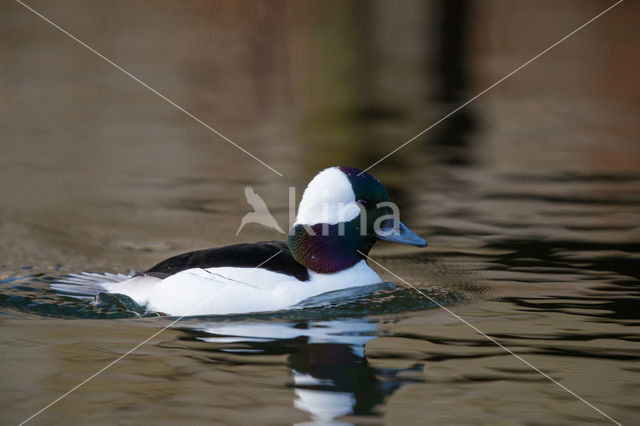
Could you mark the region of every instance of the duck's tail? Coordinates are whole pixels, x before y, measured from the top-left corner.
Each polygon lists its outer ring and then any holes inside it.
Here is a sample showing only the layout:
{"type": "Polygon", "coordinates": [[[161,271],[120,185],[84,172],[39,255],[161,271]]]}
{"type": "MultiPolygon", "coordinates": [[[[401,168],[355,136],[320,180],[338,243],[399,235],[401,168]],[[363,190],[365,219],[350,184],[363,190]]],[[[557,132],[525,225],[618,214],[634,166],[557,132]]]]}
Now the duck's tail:
{"type": "Polygon", "coordinates": [[[108,284],[121,282],[131,278],[131,275],[123,274],[100,273],[88,272],[84,272],[77,274],[69,274],[56,281],[51,284],[52,289],[62,295],[86,299],[93,299],[97,294],[105,291],[104,284],[108,284]]]}

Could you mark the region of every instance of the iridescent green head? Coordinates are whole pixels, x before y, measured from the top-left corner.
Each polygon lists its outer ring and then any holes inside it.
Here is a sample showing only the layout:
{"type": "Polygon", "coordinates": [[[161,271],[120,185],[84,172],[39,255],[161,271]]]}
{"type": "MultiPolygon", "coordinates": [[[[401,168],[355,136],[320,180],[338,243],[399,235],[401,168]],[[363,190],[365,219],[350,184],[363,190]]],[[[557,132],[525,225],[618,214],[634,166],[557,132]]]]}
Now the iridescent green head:
{"type": "Polygon", "coordinates": [[[364,258],[363,254],[367,254],[378,239],[422,247],[426,246],[426,241],[419,237],[400,222],[398,209],[390,200],[387,191],[379,181],[367,173],[357,169],[348,167],[333,167],[324,170],[314,177],[306,188],[300,203],[296,220],[289,234],[288,245],[295,259],[310,270],[321,273],[333,273],[349,268],[364,258]]]}

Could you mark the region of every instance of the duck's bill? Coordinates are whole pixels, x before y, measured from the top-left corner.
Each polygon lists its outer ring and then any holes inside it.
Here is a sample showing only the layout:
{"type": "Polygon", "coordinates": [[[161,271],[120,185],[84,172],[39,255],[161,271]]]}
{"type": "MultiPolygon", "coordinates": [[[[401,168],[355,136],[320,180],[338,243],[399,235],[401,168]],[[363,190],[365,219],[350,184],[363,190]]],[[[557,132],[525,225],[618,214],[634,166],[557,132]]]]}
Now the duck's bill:
{"type": "Polygon", "coordinates": [[[408,228],[408,227],[398,220],[388,220],[379,228],[381,229],[374,231],[379,239],[396,243],[421,247],[427,246],[427,242],[408,228]]]}

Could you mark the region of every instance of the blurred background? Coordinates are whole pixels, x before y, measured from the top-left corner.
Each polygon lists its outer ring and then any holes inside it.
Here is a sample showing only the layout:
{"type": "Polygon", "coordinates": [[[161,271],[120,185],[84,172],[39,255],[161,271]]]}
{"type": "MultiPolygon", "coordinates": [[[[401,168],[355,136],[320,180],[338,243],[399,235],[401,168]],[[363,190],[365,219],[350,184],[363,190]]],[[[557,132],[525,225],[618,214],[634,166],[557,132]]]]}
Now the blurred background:
{"type": "MultiPolygon", "coordinates": [[[[288,222],[288,186],[296,186],[298,199],[310,177],[332,164],[365,168],[614,3],[600,0],[544,1],[263,1],[28,1],[29,5],[282,173],[280,177],[146,89],[14,1],[0,0],[0,272],[5,342],[5,390],[0,393],[12,420],[19,420],[110,360],[120,341],[123,351],[154,329],[145,326],[124,336],[111,334],[110,325],[78,318],[69,334],[52,332],[71,326],[57,300],[47,305],[37,284],[14,286],[22,275],[90,271],[125,273],[143,269],[178,252],[238,242],[285,238],[254,223],[235,236],[242,217],[249,209],[242,189],[251,184],[265,200],[284,229],[288,222]],[[87,363],[63,362],[69,356],[87,363]]],[[[405,222],[431,243],[425,250],[380,245],[371,254],[405,279],[426,286],[437,285],[467,295],[458,310],[488,333],[500,336],[575,391],[626,425],[637,421],[638,363],[640,208],[640,35],[637,30],[640,3],[628,0],[369,171],[386,185],[405,222]]],[[[382,317],[389,334],[366,343],[371,358],[384,366],[409,366],[418,359],[439,364],[424,383],[404,387],[374,413],[390,422],[416,422],[431,412],[434,421],[540,423],[607,422],[600,415],[495,348],[478,348],[490,344],[445,314],[429,310],[420,314],[382,317]],[[457,344],[441,336],[459,336],[457,344]]],[[[48,420],[112,422],[113,418],[95,414],[97,406],[129,410],[129,419],[163,421],[190,419],[188,413],[171,411],[172,391],[152,388],[144,376],[112,378],[112,393],[125,381],[128,391],[147,401],[145,409],[113,399],[102,403],[85,393],[52,409],[48,420]]],[[[239,422],[254,420],[277,423],[306,418],[291,402],[284,368],[269,379],[250,381],[236,390],[258,394],[268,381],[283,399],[265,402],[255,395],[249,407],[270,407],[276,410],[245,411],[239,422]]],[[[171,386],[188,391],[190,382],[181,380],[180,367],[195,373],[201,368],[178,351],[171,369],[164,364],[150,375],[178,377],[171,386]]],[[[162,355],[163,347],[150,346],[147,356],[162,355]]],[[[235,381],[223,375],[214,380],[227,386],[235,381]]],[[[243,406],[230,399],[224,410],[243,406]]],[[[222,412],[213,410],[205,419],[212,420],[222,412]]]]}

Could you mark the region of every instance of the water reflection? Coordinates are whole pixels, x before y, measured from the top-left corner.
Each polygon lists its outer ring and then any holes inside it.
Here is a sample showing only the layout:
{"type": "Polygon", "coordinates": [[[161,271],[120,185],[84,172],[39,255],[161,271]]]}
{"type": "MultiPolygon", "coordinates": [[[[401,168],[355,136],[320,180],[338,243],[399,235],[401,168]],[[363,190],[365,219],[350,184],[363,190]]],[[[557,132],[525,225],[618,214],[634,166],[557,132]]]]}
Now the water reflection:
{"type": "MultiPolygon", "coordinates": [[[[430,42],[435,42],[437,51],[434,59],[433,70],[427,73],[426,85],[432,83],[435,78],[439,83],[435,90],[435,100],[444,108],[441,114],[443,116],[461,105],[472,97],[469,93],[469,72],[471,68],[468,62],[470,58],[467,51],[468,37],[471,28],[469,22],[473,14],[468,0],[440,0],[438,4],[439,13],[435,14],[435,33],[433,37],[429,37],[430,42]]],[[[473,160],[468,149],[473,140],[472,136],[476,129],[477,117],[471,104],[451,116],[433,129],[434,133],[430,136],[434,145],[438,147],[439,160],[446,164],[456,164],[460,165],[471,164],[473,160]]]]}
{"type": "Polygon", "coordinates": [[[225,322],[203,323],[180,329],[187,335],[183,340],[195,340],[212,344],[199,350],[215,352],[228,352],[245,354],[288,353],[287,365],[290,370],[292,387],[295,395],[293,406],[311,415],[312,424],[352,424],[335,421],[339,417],[351,414],[360,415],[375,415],[375,407],[402,385],[413,380],[397,377],[400,372],[421,370],[422,366],[418,365],[408,369],[376,368],[370,366],[366,356],[365,343],[377,336],[377,323],[364,319],[345,319],[328,321],[306,321],[293,323],[225,322]]]}

